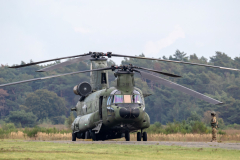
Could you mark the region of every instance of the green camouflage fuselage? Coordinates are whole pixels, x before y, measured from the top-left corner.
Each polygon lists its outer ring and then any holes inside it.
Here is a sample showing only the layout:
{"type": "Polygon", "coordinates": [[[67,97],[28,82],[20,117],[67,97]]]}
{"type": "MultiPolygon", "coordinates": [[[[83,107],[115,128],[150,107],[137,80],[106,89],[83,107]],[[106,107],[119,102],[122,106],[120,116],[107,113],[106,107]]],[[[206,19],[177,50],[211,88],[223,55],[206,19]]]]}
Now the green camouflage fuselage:
{"type": "MultiPolygon", "coordinates": [[[[75,130],[73,126],[72,125],[72,129],[74,129],[74,132],[84,132],[95,127],[100,120],[102,120],[103,125],[102,129],[106,130],[111,129],[121,130],[126,130],[133,131],[141,129],[148,128],[150,124],[150,119],[148,115],[145,111],[145,105],[141,91],[137,88],[133,88],[136,90],[140,92],[143,102],[142,104],[137,104],[138,107],[140,111],[140,113],[138,117],[133,119],[128,119],[124,118],[119,115],[121,107],[120,107],[118,103],[117,105],[113,104],[107,105],[107,100],[110,95],[110,93],[116,89],[115,87],[111,87],[112,88],[97,91],[89,95],[85,100],[81,102],[79,101],[76,106],[76,110],[78,117],[79,118],[75,119],[79,121],[73,123],[77,124],[77,122],[79,127],[75,127],[75,130]],[[102,105],[102,117],[100,117],[99,108],[99,100],[101,96],[103,96],[102,105]],[[109,111],[108,107],[111,107],[112,111],[112,112],[109,111]]],[[[136,104],[125,104],[130,107],[136,104]]]]}

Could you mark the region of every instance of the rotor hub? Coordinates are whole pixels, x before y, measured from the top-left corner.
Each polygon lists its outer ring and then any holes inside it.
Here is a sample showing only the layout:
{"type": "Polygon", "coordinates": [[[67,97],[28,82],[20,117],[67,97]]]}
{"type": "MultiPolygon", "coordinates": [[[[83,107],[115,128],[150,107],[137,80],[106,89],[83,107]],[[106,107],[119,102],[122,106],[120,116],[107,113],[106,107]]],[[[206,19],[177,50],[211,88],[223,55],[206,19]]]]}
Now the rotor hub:
{"type": "Polygon", "coordinates": [[[92,58],[97,59],[102,58],[100,57],[107,56],[109,58],[111,58],[112,52],[102,53],[104,52],[91,52],[90,50],[89,55],[91,55],[92,58]]]}
{"type": "Polygon", "coordinates": [[[116,71],[114,70],[118,69],[118,71],[124,71],[130,73],[131,72],[132,73],[133,72],[133,68],[134,68],[132,64],[130,64],[128,65],[114,66],[113,64],[111,67],[112,71],[116,71]]]}

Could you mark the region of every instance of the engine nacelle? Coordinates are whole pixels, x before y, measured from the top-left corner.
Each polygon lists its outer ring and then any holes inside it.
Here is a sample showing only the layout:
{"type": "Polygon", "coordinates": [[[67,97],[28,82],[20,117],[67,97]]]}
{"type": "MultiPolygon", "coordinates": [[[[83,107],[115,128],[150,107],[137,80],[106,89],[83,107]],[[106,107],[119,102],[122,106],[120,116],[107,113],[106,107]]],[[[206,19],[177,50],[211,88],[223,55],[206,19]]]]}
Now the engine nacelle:
{"type": "Polygon", "coordinates": [[[87,82],[83,82],[81,83],[78,85],[77,85],[73,88],[73,92],[77,95],[84,96],[86,96],[92,92],[92,88],[90,84],[87,82]]]}

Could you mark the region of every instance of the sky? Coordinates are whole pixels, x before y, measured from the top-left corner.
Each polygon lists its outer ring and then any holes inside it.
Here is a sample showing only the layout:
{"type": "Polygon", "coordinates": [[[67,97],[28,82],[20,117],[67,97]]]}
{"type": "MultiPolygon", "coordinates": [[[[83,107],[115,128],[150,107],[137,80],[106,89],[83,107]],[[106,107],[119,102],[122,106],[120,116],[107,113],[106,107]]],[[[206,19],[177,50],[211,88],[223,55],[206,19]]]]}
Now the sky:
{"type": "MultiPolygon", "coordinates": [[[[138,55],[144,53],[146,57],[154,57],[156,58],[173,55],[177,49],[190,55],[196,53],[199,57],[203,56],[207,58],[214,56],[216,51],[220,51],[225,53],[231,57],[240,57],[240,1],[234,0],[225,1],[221,0],[216,1],[210,0],[197,1],[192,0],[114,0],[30,0],[0,0],[0,64],[20,64],[21,61],[28,62],[32,59],[33,61],[37,61],[86,53],[90,51],[105,52],[110,51],[117,54],[138,55]]],[[[112,58],[119,64],[122,58],[112,58]]]]}

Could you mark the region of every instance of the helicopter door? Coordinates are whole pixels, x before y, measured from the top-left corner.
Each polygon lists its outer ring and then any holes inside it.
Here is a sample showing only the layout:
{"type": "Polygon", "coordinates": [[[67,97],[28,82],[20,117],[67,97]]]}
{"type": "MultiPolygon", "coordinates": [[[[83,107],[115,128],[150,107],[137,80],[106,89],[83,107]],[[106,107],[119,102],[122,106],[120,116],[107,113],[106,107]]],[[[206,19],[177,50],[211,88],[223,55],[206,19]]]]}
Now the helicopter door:
{"type": "Polygon", "coordinates": [[[99,114],[101,120],[102,118],[102,108],[103,96],[100,96],[99,101],[99,114]]]}

